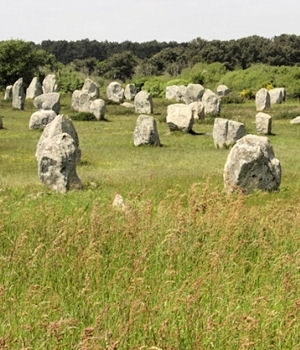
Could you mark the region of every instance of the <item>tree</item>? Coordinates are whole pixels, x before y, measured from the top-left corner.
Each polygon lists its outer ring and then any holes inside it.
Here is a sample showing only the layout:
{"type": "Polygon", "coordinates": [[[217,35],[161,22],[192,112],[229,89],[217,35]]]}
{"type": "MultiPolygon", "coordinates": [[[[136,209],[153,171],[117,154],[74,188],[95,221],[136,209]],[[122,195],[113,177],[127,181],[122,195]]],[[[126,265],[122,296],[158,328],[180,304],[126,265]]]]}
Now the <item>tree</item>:
{"type": "Polygon", "coordinates": [[[56,63],[55,57],[43,50],[37,49],[34,43],[20,40],[0,41],[0,87],[4,88],[8,85],[12,84],[17,80],[22,77],[25,84],[28,85],[34,76],[41,76],[47,65],[52,71],[56,63]]]}
{"type": "Polygon", "coordinates": [[[137,57],[133,55],[131,51],[123,51],[125,52],[115,54],[110,57],[106,60],[99,63],[98,65],[99,73],[104,75],[106,78],[111,79],[124,81],[131,78],[133,76],[134,72],[136,66],[138,61],[137,57]]]}

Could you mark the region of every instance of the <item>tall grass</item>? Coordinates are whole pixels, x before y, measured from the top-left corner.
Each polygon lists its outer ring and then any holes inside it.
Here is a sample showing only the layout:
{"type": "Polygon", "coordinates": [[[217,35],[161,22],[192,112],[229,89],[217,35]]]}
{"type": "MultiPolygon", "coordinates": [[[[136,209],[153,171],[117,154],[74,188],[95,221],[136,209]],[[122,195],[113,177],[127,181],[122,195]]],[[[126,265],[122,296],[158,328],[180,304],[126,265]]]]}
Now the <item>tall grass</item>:
{"type": "MultiPolygon", "coordinates": [[[[228,197],[223,191],[222,170],[229,150],[215,150],[210,134],[214,120],[208,119],[195,125],[195,130],[199,135],[170,134],[163,120],[165,111],[164,102],[157,99],[155,114],[163,148],[133,147],[132,135],[137,115],[123,113],[120,106],[108,105],[107,122],[74,122],[79,135],[83,158],[77,172],[85,185],[82,191],[71,191],[63,195],[48,191],[39,183],[34,155],[36,144],[41,132],[27,130],[31,109],[13,112],[8,105],[0,104],[5,128],[0,133],[0,330],[0,349],[255,349],[299,349],[300,321],[299,277],[300,249],[299,180],[300,166],[297,161],[298,143],[300,128],[281,118],[279,108],[270,138],[276,155],[282,163],[283,175],[280,191],[271,194],[258,192],[245,196],[236,194],[228,197]],[[122,193],[126,202],[126,210],[113,209],[112,201],[116,193],[122,193]]],[[[254,132],[254,108],[250,105],[224,107],[222,115],[244,121],[249,132],[254,132]]],[[[298,104],[290,104],[288,110],[300,113],[298,104]]],[[[68,112],[67,99],[63,111],[68,112]]]]}

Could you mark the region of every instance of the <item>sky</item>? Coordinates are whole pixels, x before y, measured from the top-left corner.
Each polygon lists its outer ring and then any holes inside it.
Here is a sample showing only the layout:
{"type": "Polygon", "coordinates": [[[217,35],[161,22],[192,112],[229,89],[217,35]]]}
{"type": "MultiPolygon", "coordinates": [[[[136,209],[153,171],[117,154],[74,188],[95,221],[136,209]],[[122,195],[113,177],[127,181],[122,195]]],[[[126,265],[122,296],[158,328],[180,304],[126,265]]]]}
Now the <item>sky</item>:
{"type": "Polygon", "coordinates": [[[84,39],[101,41],[120,42],[128,40],[134,42],[145,42],[155,40],[161,42],[165,41],[188,42],[197,38],[208,40],[226,40],[237,39],[257,35],[267,38],[272,38],[281,34],[293,34],[300,35],[300,0],[152,0],[26,0],[0,0],[1,9],[0,24],[0,41],[6,40],[17,39],[39,43],[45,40],[61,40],[74,41],[84,39]]]}

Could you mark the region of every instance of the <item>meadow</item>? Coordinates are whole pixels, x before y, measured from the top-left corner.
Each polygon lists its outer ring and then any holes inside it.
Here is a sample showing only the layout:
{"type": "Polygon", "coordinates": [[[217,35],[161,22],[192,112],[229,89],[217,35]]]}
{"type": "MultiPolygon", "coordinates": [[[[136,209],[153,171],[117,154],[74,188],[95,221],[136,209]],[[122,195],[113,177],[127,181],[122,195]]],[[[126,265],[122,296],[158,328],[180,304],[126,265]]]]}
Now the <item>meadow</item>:
{"type": "MultiPolygon", "coordinates": [[[[4,129],[0,133],[0,349],[73,349],[79,350],[102,349],[170,350],[243,349],[300,349],[300,212],[300,164],[299,157],[300,125],[290,125],[290,119],[300,115],[300,101],[290,100],[269,110],[273,118],[272,134],[269,138],[282,167],[282,182],[279,190],[273,193],[255,192],[248,195],[237,194],[226,195],[223,188],[223,169],[229,149],[215,149],[211,135],[214,120],[211,116],[194,124],[195,134],[170,133],[165,122],[167,101],[161,98],[154,99],[154,116],[157,120],[162,147],[133,147],[133,133],[137,116],[134,111],[112,103],[107,104],[106,121],[73,121],[78,134],[82,156],[77,172],[83,184],[83,190],[59,194],[46,189],[38,179],[35,149],[42,131],[28,129],[29,118],[34,110],[32,102],[27,101],[23,111],[14,110],[0,95],[0,114],[3,118],[4,129]],[[114,209],[111,203],[118,192],[126,201],[126,211],[114,209]]],[[[241,104],[224,104],[220,116],[244,122],[248,133],[255,133],[255,104],[251,101],[241,104]]],[[[72,116],[70,95],[63,95],[61,113],[72,116]]]]}

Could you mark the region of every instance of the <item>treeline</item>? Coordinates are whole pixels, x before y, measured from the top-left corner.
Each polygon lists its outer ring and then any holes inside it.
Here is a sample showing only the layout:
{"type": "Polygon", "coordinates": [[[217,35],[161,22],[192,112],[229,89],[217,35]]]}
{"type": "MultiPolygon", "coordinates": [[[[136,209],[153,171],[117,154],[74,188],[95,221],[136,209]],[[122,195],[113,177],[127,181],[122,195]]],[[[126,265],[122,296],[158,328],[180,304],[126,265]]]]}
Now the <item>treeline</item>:
{"type": "Polygon", "coordinates": [[[222,41],[217,40],[209,41],[199,38],[186,43],[152,41],[141,43],[127,41],[120,43],[91,41],[87,39],[72,42],[64,41],[44,41],[39,45],[21,40],[0,41],[0,89],[3,90],[22,76],[26,87],[35,75],[41,80],[49,73],[56,73],[61,91],[66,92],[72,92],[76,89],[81,88],[85,78],[90,75],[101,86],[105,86],[109,80],[117,80],[124,83],[130,81],[136,84],[137,89],[146,89],[154,96],[163,96],[166,85],[171,84],[185,85],[189,83],[199,83],[209,88],[213,88],[219,83],[225,83],[234,91],[239,92],[249,90],[251,94],[261,87],[266,86],[282,86],[288,88],[288,93],[293,97],[300,98],[299,82],[300,76],[300,36],[284,34],[271,39],[267,39],[259,36],[253,36],[236,40],[222,41]]]}
{"type": "Polygon", "coordinates": [[[164,42],[152,41],[140,43],[127,41],[121,43],[104,41],[102,42],[87,39],[75,41],[56,41],[46,40],[37,46],[54,55],[58,61],[64,64],[68,64],[77,60],[89,60],[94,59],[101,62],[108,60],[113,56],[128,53],[135,59],[143,62],[143,66],[146,66],[150,74],[156,74],[166,70],[174,75],[178,74],[183,68],[191,66],[198,62],[210,63],[217,62],[224,63],[228,70],[233,70],[238,68],[245,69],[253,64],[260,63],[275,66],[291,66],[300,65],[300,36],[287,34],[283,34],[270,39],[258,36],[252,36],[240,39],[224,41],[218,40],[207,41],[201,38],[197,38],[189,42],[181,43],[173,42],[164,42]]]}

